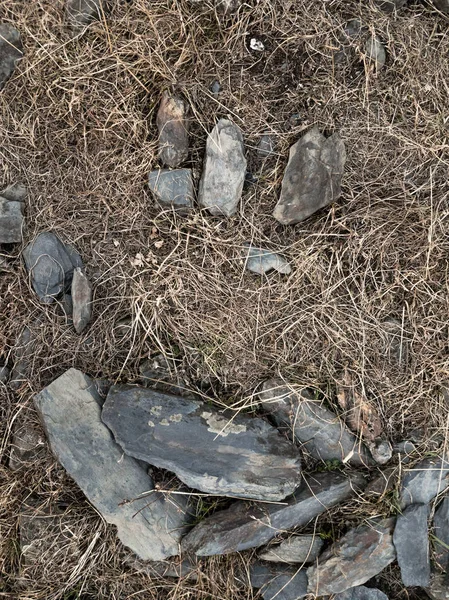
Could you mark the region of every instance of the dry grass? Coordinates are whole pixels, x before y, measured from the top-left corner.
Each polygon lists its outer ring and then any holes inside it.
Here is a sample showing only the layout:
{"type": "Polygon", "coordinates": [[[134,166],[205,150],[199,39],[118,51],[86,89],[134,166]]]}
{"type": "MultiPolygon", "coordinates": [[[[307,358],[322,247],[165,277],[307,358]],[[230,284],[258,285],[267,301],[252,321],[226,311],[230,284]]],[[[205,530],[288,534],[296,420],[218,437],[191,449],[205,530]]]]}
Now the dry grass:
{"type": "MultiPolygon", "coordinates": [[[[335,409],[335,390],[348,370],[356,388],[378,408],[387,437],[400,441],[418,427],[425,431],[420,455],[447,438],[448,406],[438,393],[448,380],[448,295],[449,205],[447,120],[449,70],[447,21],[417,1],[397,15],[384,15],[366,0],[247,0],[235,18],[223,21],[214,12],[211,0],[116,1],[108,19],[73,39],[65,21],[62,0],[5,0],[0,7],[0,18],[21,30],[27,54],[0,97],[0,185],[22,180],[29,188],[24,245],[40,231],[50,229],[79,248],[95,288],[94,323],[86,334],[77,338],[58,306],[42,307],[30,290],[18,246],[3,252],[13,270],[0,273],[0,347],[3,358],[11,363],[14,343],[23,325],[29,325],[36,339],[29,382],[15,395],[1,387],[0,542],[0,598],[31,600],[65,598],[250,599],[251,588],[237,589],[231,571],[252,554],[205,561],[198,582],[150,578],[123,566],[123,549],[70,480],[48,457],[21,473],[11,474],[6,464],[14,419],[35,419],[31,395],[71,366],[114,380],[136,381],[140,360],[159,352],[175,358],[191,387],[204,389],[222,403],[251,402],[260,381],[277,374],[296,384],[315,387],[335,409]],[[213,218],[198,209],[186,220],[156,208],[145,186],[147,173],[157,165],[155,111],[163,89],[174,86],[191,104],[191,165],[199,178],[206,135],[219,117],[229,115],[244,131],[249,167],[258,181],[244,191],[240,215],[229,220],[213,218]],[[282,227],[271,218],[290,145],[314,122],[325,132],[339,131],[346,143],[348,159],[341,200],[298,226],[282,227]],[[31,571],[24,587],[17,554],[17,519],[22,501],[33,494],[52,507],[67,504],[79,550],[31,571]],[[364,58],[362,45],[355,41],[347,65],[335,66],[332,56],[347,19],[358,18],[387,45],[387,66],[377,74],[364,58]],[[244,271],[240,249],[247,240],[282,252],[294,266],[291,276],[258,277],[244,271]],[[396,319],[408,358],[399,364],[387,355],[389,319],[396,319]],[[277,139],[276,155],[264,161],[254,152],[260,135],[268,129],[277,139]],[[247,51],[248,34],[260,37],[267,48],[263,54],[247,51]],[[116,322],[127,316],[133,322],[125,337],[116,322]],[[223,92],[215,99],[208,87],[218,78],[223,92]]],[[[360,498],[322,520],[337,532],[379,509],[360,498]]],[[[399,585],[393,585],[393,596],[407,597],[399,585]]]]}

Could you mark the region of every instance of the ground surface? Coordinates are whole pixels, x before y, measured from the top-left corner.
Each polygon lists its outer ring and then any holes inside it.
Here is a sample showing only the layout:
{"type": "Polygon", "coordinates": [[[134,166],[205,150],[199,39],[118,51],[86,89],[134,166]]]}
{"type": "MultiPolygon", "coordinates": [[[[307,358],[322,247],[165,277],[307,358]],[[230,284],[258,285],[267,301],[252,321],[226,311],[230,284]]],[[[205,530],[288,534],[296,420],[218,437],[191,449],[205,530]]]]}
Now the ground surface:
{"type": "MultiPolygon", "coordinates": [[[[348,371],[354,385],[380,412],[385,434],[393,441],[404,439],[419,427],[425,433],[418,452],[425,454],[433,440],[446,438],[449,411],[439,392],[448,379],[448,161],[447,116],[449,106],[448,21],[424,4],[414,3],[396,15],[385,15],[366,0],[249,0],[234,19],[219,20],[208,1],[173,0],[117,2],[108,19],[74,40],[65,20],[62,0],[8,0],[0,4],[0,18],[19,28],[27,53],[0,97],[0,185],[22,180],[29,188],[24,245],[41,231],[50,229],[79,249],[95,289],[94,320],[89,330],[78,338],[56,305],[44,310],[30,290],[17,245],[4,253],[11,269],[0,274],[0,354],[10,362],[13,344],[23,325],[28,325],[36,338],[30,380],[16,395],[1,387],[0,496],[0,597],[29,599],[72,598],[195,598],[213,599],[252,598],[251,588],[237,589],[231,571],[249,557],[214,559],[204,564],[199,583],[146,577],[123,565],[123,549],[79,491],[48,456],[21,473],[12,474],[7,467],[12,425],[19,418],[35,419],[31,396],[70,366],[116,381],[136,381],[141,359],[162,352],[175,359],[192,387],[200,385],[220,402],[250,401],[260,381],[279,374],[293,383],[315,387],[335,409],[335,388],[348,371]],[[245,189],[238,217],[218,220],[196,209],[188,219],[160,212],[146,190],[147,173],[158,164],[155,113],[163,89],[172,86],[184,95],[191,107],[190,165],[199,177],[207,133],[221,116],[230,116],[244,132],[249,168],[258,181],[245,189]],[[341,200],[298,226],[281,226],[272,218],[290,145],[313,123],[327,133],[339,131],[346,145],[348,158],[341,200]],[[48,553],[19,577],[18,514],[22,501],[33,494],[50,505],[69,506],[74,534],[82,550],[57,560],[48,553]],[[357,41],[343,67],[334,64],[333,56],[346,21],[357,17],[386,44],[387,64],[379,73],[370,68],[357,41]],[[264,279],[244,271],[240,255],[247,240],[284,253],[294,270],[288,277],[273,273],[264,279]],[[400,365],[388,357],[384,321],[396,318],[409,354],[400,365]],[[276,155],[264,162],[255,153],[259,137],[266,130],[276,136],[276,155]],[[260,37],[267,49],[262,53],[248,50],[250,36],[260,37]],[[216,78],[223,88],[216,98],[208,89],[216,78]],[[130,317],[131,327],[117,327],[118,320],[130,317]]],[[[357,502],[325,520],[330,537],[366,516],[385,512],[384,505],[357,502]]],[[[393,569],[380,578],[392,597],[406,598],[393,569]]]]}

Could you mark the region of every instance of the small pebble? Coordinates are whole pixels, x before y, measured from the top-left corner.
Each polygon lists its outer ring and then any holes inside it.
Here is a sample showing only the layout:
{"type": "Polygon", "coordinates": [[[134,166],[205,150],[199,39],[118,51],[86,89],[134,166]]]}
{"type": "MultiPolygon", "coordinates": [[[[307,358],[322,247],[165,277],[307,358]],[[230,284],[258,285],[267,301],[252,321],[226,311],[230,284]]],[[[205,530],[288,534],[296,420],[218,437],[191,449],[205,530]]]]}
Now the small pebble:
{"type": "Polygon", "coordinates": [[[218,80],[216,80],[211,84],[210,89],[210,90],[214,95],[218,95],[219,94],[221,90],[221,86],[218,80]]]}
{"type": "Polygon", "coordinates": [[[250,41],[250,46],[251,50],[259,52],[265,51],[265,47],[262,41],[256,38],[251,38],[250,41]]]}
{"type": "Polygon", "coordinates": [[[265,158],[273,154],[274,150],[274,142],[272,136],[267,133],[262,135],[259,141],[257,152],[260,157],[265,158]]]}

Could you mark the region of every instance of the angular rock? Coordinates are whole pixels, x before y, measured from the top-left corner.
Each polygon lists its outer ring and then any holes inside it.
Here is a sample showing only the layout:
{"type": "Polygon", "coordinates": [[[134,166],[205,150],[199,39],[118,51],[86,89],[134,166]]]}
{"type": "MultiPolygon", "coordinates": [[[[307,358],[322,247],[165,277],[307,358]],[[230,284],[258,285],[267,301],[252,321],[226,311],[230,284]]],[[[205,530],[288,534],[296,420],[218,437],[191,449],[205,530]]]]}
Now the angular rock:
{"type": "Polygon", "coordinates": [[[109,391],[102,413],[103,422],[111,429],[116,440],[128,455],[173,472],[188,486],[207,493],[265,500],[281,500],[293,492],[301,481],[300,455],[297,449],[280,435],[278,431],[262,419],[241,414],[225,416],[220,410],[205,403],[148,389],[124,385],[114,385],[109,391]]]}
{"type": "Polygon", "coordinates": [[[208,556],[236,552],[259,547],[290,528],[303,526],[320,514],[349,498],[365,484],[364,478],[356,473],[349,478],[338,472],[324,472],[308,476],[294,495],[283,504],[257,504],[252,506],[243,501],[236,502],[226,510],[222,510],[203,520],[191,530],[183,540],[182,547],[185,552],[194,553],[198,556],[208,556]]]}
{"type": "Polygon", "coordinates": [[[385,48],[381,41],[375,36],[368,39],[365,45],[365,51],[367,58],[373,61],[375,65],[377,70],[379,70],[385,65],[386,59],[386,53],[385,48]]]}
{"type": "Polygon", "coordinates": [[[274,210],[273,215],[281,224],[294,224],[303,221],[320,209],[334,202],[339,198],[341,191],[341,183],[346,157],[345,146],[337,132],[327,139],[314,127],[291,147],[289,158],[282,183],[280,198],[274,210]]]}
{"type": "Polygon", "coordinates": [[[0,90],[2,90],[14,71],[17,63],[23,57],[23,47],[19,31],[7,23],[0,23],[0,90]]]}
{"type": "Polygon", "coordinates": [[[119,539],[143,560],[161,560],[179,553],[178,545],[187,520],[184,496],[178,496],[165,499],[162,494],[155,492],[152,479],[134,459],[126,455],[114,441],[107,427],[100,421],[101,401],[96,391],[94,382],[80,371],[70,369],[35,396],[35,404],[44,425],[53,452],[63,466],[84,492],[89,500],[103,516],[107,522],[116,525],[119,539]]]}
{"type": "Polygon", "coordinates": [[[347,461],[355,465],[368,465],[373,462],[367,451],[363,446],[338,417],[315,400],[313,394],[306,389],[296,392],[290,389],[282,380],[274,379],[265,382],[259,395],[262,407],[267,411],[278,426],[287,426],[291,431],[294,439],[302,444],[305,449],[315,458],[325,461],[330,460],[347,461]]]}
{"type": "Polygon", "coordinates": [[[307,595],[307,575],[305,570],[281,565],[265,565],[261,563],[254,563],[250,569],[250,575],[251,585],[256,588],[260,588],[260,592],[264,600],[298,600],[307,595]]]}
{"type": "Polygon", "coordinates": [[[449,484],[449,467],[448,456],[443,457],[424,459],[408,470],[404,470],[404,474],[400,490],[401,496],[401,508],[403,509],[412,504],[428,504],[438,494],[446,489],[449,484]]]}
{"type": "Polygon", "coordinates": [[[71,290],[71,294],[73,305],[73,323],[76,333],[81,334],[90,322],[92,315],[92,288],[90,283],[86,276],[81,269],[78,267],[74,269],[71,290]]]}
{"type": "Polygon", "coordinates": [[[244,259],[246,268],[252,272],[262,275],[272,270],[275,270],[282,274],[291,274],[291,267],[287,260],[278,254],[262,248],[255,247],[248,243],[245,243],[244,259]]]}
{"type": "Polygon", "coordinates": [[[16,183],[8,186],[0,192],[0,196],[5,199],[12,202],[23,202],[27,195],[27,190],[26,186],[20,183],[16,183]]]}
{"type": "Polygon", "coordinates": [[[439,505],[434,517],[434,531],[435,539],[434,544],[437,561],[444,570],[448,572],[449,560],[449,498],[447,495],[439,505]]]}
{"type": "Polygon", "coordinates": [[[65,291],[69,291],[72,281],[74,269],[78,267],[83,269],[83,264],[80,256],[71,246],[62,243],[56,235],[50,232],[45,232],[38,235],[23,251],[23,255],[26,267],[31,276],[33,288],[43,303],[50,304],[65,291]]]}
{"type": "Polygon", "coordinates": [[[309,580],[308,591],[318,596],[327,595],[344,592],[350,588],[361,585],[379,573],[396,559],[396,553],[393,543],[392,530],[394,526],[394,519],[383,520],[354,528],[322,554],[317,565],[308,568],[307,573],[309,580]]]}
{"type": "Polygon", "coordinates": [[[161,101],[157,114],[156,123],[159,133],[159,157],[162,163],[172,168],[178,167],[181,163],[185,161],[188,155],[188,141],[187,108],[182,98],[164,92],[161,101]]]}
{"type": "Polygon", "coordinates": [[[264,158],[271,156],[274,152],[274,142],[272,136],[269,134],[263,134],[260,139],[257,150],[259,157],[264,158]]]}
{"type": "Polygon", "coordinates": [[[0,383],[5,384],[7,383],[10,375],[10,369],[5,365],[1,366],[0,367],[0,383]]]}
{"type": "Polygon", "coordinates": [[[66,5],[66,14],[71,25],[76,29],[85,27],[92,23],[93,21],[100,20],[102,15],[102,11],[107,8],[107,0],[67,0],[66,5]]]}
{"type": "Polygon", "coordinates": [[[245,178],[247,162],[244,153],[244,145],[242,133],[238,127],[230,121],[225,119],[220,119],[208,137],[206,145],[206,150],[202,177],[200,182],[198,199],[200,205],[208,209],[211,214],[215,216],[225,215],[229,217],[235,214],[241,197],[245,178]]]}
{"type": "Polygon", "coordinates": [[[20,243],[22,240],[23,217],[22,212],[23,204],[20,202],[7,200],[3,197],[0,197],[0,244],[5,243],[20,243]]]}
{"type": "Polygon", "coordinates": [[[429,507],[425,504],[414,504],[407,507],[397,518],[393,539],[397,555],[397,559],[401,572],[402,581],[406,587],[415,586],[427,587],[430,583],[430,569],[429,546],[427,520],[429,513],[429,507]]]}
{"type": "Polygon", "coordinates": [[[379,464],[383,465],[387,463],[391,460],[393,451],[390,442],[387,440],[376,440],[368,445],[371,455],[375,461],[379,464]]]}
{"type": "Polygon", "coordinates": [[[323,540],[316,535],[303,535],[289,538],[278,545],[272,547],[260,554],[259,559],[272,562],[278,562],[308,564],[313,563],[320,553],[324,544],[323,540]]]}
{"type": "Polygon", "coordinates": [[[374,588],[370,588],[363,586],[358,586],[349,589],[341,593],[334,596],[333,600],[388,600],[388,596],[379,590],[374,588]]]}
{"type": "Polygon", "coordinates": [[[150,172],[149,177],[149,187],[156,197],[159,204],[164,207],[173,209],[182,214],[187,214],[193,206],[194,191],[192,175],[191,169],[182,169],[172,170],[160,169],[150,172]]]}
{"type": "Polygon", "coordinates": [[[24,422],[19,425],[15,426],[12,439],[9,462],[9,468],[13,471],[17,471],[30,468],[34,462],[43,456],[45,448],[45,441],[36,427],[31,422],[24,422]]]}
{"type": "Polygon", "coordinates": [[[449,0],[432,0],[435,7],[438,10],[444,13],[449,13],[449,0]]]}

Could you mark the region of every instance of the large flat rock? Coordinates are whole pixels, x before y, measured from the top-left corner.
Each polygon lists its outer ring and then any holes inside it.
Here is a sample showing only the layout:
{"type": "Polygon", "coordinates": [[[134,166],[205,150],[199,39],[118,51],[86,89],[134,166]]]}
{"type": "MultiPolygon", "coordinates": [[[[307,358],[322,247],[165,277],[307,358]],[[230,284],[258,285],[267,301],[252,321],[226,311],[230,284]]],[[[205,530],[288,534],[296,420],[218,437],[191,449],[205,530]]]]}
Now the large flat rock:
{"type": "Polygon", "coordinates": [[[402,581],[406,587],[415,586],[427,587],[430,583],[430,564],[429,551],[428,528],[427,521],[429,514],[429,508],[427,504],[414,504],[407,507],[397,518],[393,539],[396,550],[398,563],[401,571],[402,581]]]}
{"type": "Polygon", "coordinates": [[[299,451],[274,428],[262,419],[240,414],[225,415],[215,407],[202,402],[175,395],[165,394],[151,389],[122,385],[111,386],[103,408],[102,419],[111,430],[116,440],[128,455],[145,461],[152,465],[172,471],[187,485],[206,493],[266,500],[282,500],[297,488],[301,480],[301,468],[299,451]]]}
{"type": "Polygon", "coordinates": [[[407,469],[405,469],[400,491],[401,497],[401,508],[405,508],[412,504],[427,504],[440,493],[448,487],[449,483],[449,466],[448,455],[442,457],[438,457],[425,459],[407,469]]]}
{"type": "Polygon", "coordinates": [[[286,530],[295,527],[303,526],[329,508],[349,498],[364,485],[364,478],[357,474],[349,478],[340,473],[332,472],[325,472],[308,476],[294,495],[284,504],[271,504],[259,503],[253,506],[243,501],[236,502],[226,510],[220,511],[205,519],[193,528],[183,540],[182,547],[185,552],[203,556],[207,556],[240,551],[261,546],[286,530]]]}
{"type": "Polygon", "coordinates": [[[347,461],[354,465],[368,466],[373,462],[367,450],[363,445],[336,415],[314,399],[313,395],[306,389],[296,392],[279,379],[271,379],[264,383],[260,396],[262,406],[278,426],[287,426],[295,441],[299,442],[313,457],[325,461],[330,460],[347,461]]]}
{"type": "Polygon", "coordinates": [[[53,453],[107,522],[116,526],[119,539],[143,560],[161,560],[179,553],[179,543],[186,521],[184,496],[165,499],[161,494],[154,492],[153,480],[134,459],[123,454],[121,449],[114,441],[110,432],[101,421],[100,400],[93,381],[78,370],[70,369],[35,396],[35,404],[44,425],[53,453]]]}

